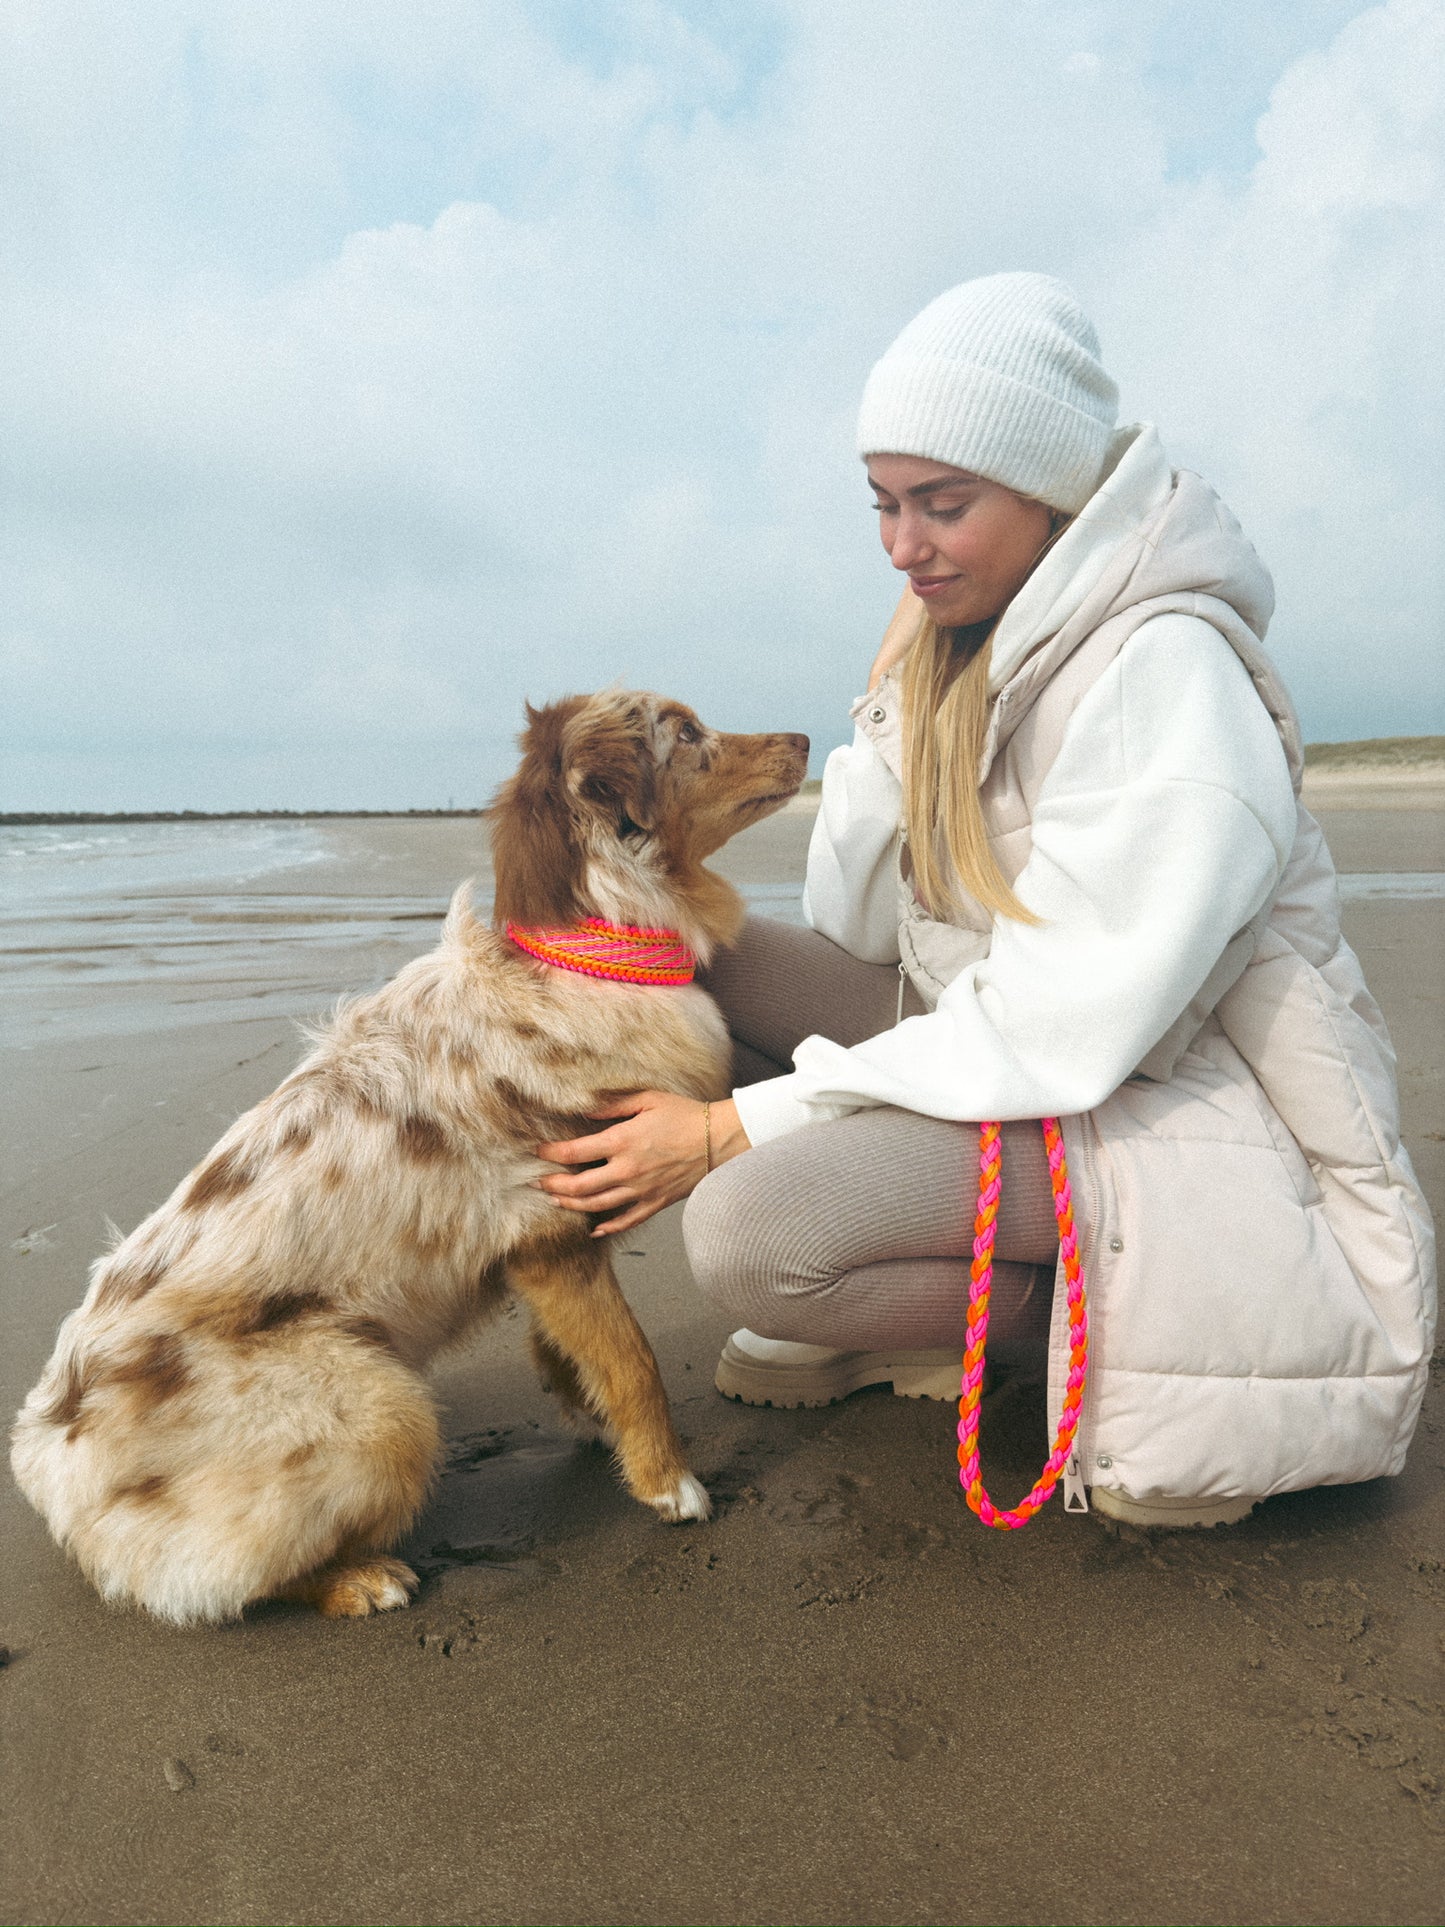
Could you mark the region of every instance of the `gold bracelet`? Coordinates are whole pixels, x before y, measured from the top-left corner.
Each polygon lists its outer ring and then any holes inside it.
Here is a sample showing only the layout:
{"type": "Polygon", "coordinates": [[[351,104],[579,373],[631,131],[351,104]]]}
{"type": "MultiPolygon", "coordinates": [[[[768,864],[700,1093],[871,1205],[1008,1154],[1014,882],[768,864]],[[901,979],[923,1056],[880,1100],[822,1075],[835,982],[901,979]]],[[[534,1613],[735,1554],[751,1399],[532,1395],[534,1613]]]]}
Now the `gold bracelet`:
{"type": "Polygon", "coordinates": [[[704,1099],[703,1103],[705,1174],[710,1174],[712,1168],[712,1159],[710,1117],[710,1101],[704,1099]]]}

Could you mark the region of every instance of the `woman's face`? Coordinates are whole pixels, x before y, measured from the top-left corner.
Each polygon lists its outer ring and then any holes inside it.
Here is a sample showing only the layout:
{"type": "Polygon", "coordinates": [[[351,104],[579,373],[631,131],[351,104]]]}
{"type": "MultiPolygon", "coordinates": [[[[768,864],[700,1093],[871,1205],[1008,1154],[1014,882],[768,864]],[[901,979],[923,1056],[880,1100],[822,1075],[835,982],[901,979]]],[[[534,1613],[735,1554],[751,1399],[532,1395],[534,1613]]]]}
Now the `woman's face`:
{"type": "Polygon", "coordinates": [[[868,458],[868,478],[877,499],[882,540],[895,568],[908,574],[910,586],[939,627],[964,627],[990,620],[1004,608],[1024,582],[1053,529],[1051,509],[960,469],[918,457],[881,453],[868,458]]]}

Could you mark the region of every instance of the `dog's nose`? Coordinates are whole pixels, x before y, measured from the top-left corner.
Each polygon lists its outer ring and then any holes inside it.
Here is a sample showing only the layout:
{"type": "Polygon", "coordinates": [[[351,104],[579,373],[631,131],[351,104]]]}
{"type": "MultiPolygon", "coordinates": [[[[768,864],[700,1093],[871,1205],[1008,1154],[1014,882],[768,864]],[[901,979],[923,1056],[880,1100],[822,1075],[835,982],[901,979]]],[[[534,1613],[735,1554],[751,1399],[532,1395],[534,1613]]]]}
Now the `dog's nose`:
{"type": "Polygon", "coordinates": [[[784,740],[805,757],[810,751],[810,739],[805,735],[794,732],[784,732],[784,740]]]}

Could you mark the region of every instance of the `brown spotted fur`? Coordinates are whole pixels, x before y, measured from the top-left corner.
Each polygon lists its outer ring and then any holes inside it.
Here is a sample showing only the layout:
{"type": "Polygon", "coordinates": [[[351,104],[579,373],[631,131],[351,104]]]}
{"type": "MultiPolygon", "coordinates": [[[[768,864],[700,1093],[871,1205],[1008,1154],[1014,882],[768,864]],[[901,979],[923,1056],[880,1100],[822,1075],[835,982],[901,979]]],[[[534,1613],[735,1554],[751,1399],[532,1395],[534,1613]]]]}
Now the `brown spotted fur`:
{"type": "Polygon", "coordinates": [[[536,1189],[538,1140],[579,1132],[603,1095],[651,1087],[710,1097],[726,1090],[728,1047],[720,1016],[704,991],[612,985],[537,964],[499,934],[507,918],[540,925],[583,917],[678,929],[703,959],[737,932],[742,903],[702,860],[794,793],[804,772],[807,740],[793,735],[729,736],[705,729],[686,707],[651,695],[610,692],[529,711],[520,767],[490,811],[496,887],[493,928],[477,921],[466,885],[454,897],[440,945],[374,995],[343,1003],[296,1072],[237,1123],[169,1199],[97,1265],[14,1429],[12,1463],[22,1488],[103,1594],[180,1622],[235,1616],[251,1601],[278,1596],[346,1615],[404,1603],[416,1580],[388,1551],[412,1522],[433,1477],[440,1440],[424,1368],[514,1295],[529,1309],[537,1365],[565,1405],[610,1434],[628,1488],[666,1517],[705,1516],[707,1499],[684,1465],[653,1355],[616,1285],[606,1242],[536,1189]]]}

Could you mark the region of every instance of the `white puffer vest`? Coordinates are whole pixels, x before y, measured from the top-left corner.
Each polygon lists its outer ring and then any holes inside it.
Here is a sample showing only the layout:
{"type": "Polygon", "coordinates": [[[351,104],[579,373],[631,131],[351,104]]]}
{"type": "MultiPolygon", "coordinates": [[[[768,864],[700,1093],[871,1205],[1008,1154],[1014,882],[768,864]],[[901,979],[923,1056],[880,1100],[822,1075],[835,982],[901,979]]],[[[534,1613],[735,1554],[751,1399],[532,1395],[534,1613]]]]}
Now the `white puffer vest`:
{"type": "MultiPolygon", "coordinates": [[[[1380,1013],[1340,929],[1334,870],[1319,826],[1301,804],[1293,853],[1272,903],[1230,941],[1193,1002],[1122,1086],[1089,1113],[1063,1118],[1091,1299],[1092,1371],[1079,1442],[1083,1481],[1149,1497],[1260,1495],[1399,1472],[1425,1390],[1435,1317],[1433,1229],[1400,1137],[1394,1054],[1380,1013]]],[[[1029,855],[1032,810],[1075,708],[1135,632],[1153,617],[1176,611],[1204,619],[1233,646],[1279,731],[1298,798],[1303,759],[1293,707],[1249,620],[1248,598],[1170,584],[1209,582],[1208,552],[1238,525],[1200,478],[1181,471],[1166,502],[1120,550],[1068,622],[1030,657],[996,701],[980,777],[984,819],[1003,874],[1014,881],[1029,855]]],[[[900,871],[900,953],[926,1005],[989,946],[990,916],[971,900],[953,923],[937,923],[920,908],[900,871]]],[[[1067,1315],[1063,1289],[1056,1291],[1050,1354],[1050,1404],[1057,1411],[1067,1367],[1067,1315]]]]}

